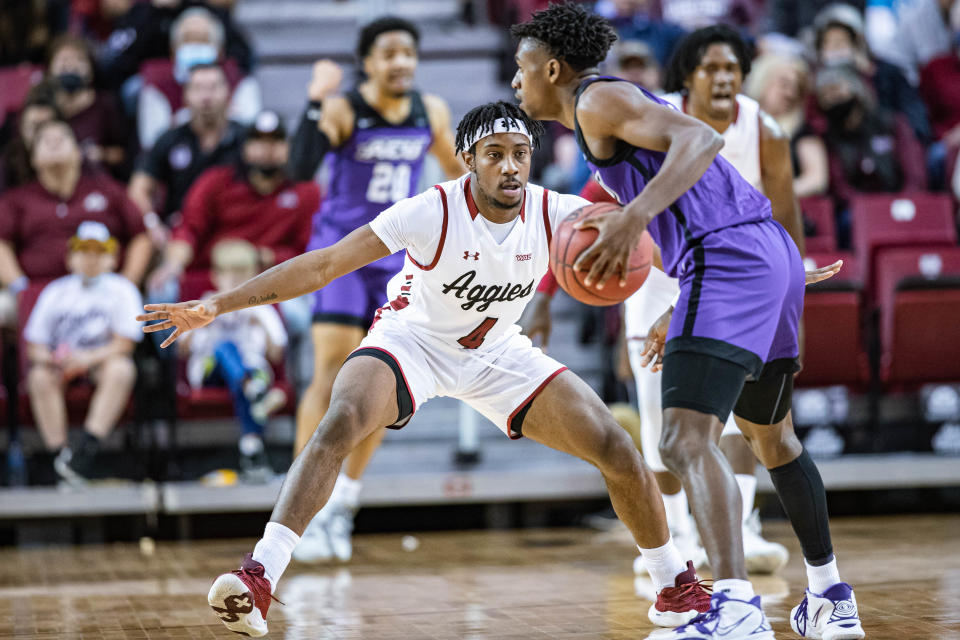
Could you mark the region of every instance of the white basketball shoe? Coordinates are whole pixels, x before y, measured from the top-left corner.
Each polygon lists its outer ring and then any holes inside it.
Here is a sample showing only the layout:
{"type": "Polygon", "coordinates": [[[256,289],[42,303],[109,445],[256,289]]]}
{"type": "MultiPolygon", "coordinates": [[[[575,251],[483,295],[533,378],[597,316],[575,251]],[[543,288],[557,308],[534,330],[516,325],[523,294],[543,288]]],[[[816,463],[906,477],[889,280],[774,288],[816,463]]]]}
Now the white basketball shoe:
{"type": "Polygon", "coordinates": [[[789,552],[786,547],[781,544],[769,541],[763,538],[761,534],[761,527],[758,510],[754,510],[744,523],[742,530],[745,561],[747,570],[750,574],[765,575],[773,574],[785,566],[789,559],[789,552]]]}
{"type": "Polygon", "coordinates": [[[648,637],[651,640],[775,640],[775,636],[760,606],[761,599],[758,595],[748,602],[729,598],[726,593],[713,593],[710,610],[696,617],[688,623],[666,633],[656,632],[648,637]]]}
{"type": "Polygon", "coordinates": [[[292,555],[298,562],[309,564],[320,564],[334,561],[347,562],[352,558],[352,542],[351,538],[355,508],[332,499],[317,513],[308,525],[292,555]]]}
{"type": "Polygon", "coordinates": [[[812,592],[808,589],[802,602],[791,611],[791,628],[803,638],[818,640],[858,640],[864,638],[865,634],[860,621],[855,597],[851,586],[846,583],[838,583],[819,595],[812,592]]]}

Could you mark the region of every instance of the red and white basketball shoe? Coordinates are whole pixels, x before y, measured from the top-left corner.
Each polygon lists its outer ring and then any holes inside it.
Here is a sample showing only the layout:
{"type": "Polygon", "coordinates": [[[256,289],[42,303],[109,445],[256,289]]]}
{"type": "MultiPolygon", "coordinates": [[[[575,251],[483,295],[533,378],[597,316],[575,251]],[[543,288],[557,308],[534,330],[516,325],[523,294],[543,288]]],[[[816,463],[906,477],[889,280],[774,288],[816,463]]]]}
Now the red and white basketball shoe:
{"type": "Polygon", "coordinates": [[[270,581],[265,577],[263,565],[252,559],[252,553],[247,553],[239,569],[220,575],[215,581],[208,592],[208,603],[227,628],[236,633],[253,637],[261,637],[267,634],[266,614],[273,598],[270,581]]]}
{"type": "Polygon", "coordinates": [[[648,617],[653,624],[663,627],[676,627],[685,624],[701,613],[705,613],[710,609],[711,601],[711,588],[698,578],[693,563],[688,560],[687,570],[675,577],[675,587],[667,587],[661,590],[656,601],[650,608],[648,612],[648,617]]]}

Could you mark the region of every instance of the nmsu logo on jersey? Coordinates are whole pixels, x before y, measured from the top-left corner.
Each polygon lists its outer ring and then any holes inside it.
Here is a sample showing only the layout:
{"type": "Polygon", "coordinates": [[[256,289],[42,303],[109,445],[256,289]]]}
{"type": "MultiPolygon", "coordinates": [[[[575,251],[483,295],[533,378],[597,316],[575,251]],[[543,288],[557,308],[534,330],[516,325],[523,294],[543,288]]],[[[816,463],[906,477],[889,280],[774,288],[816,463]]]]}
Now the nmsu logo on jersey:
{"type": "Polygon", "coordinates": [[[530,281],[527,285],[507,283],[503,285],[471,285],[476,275],[475,271],[471,270],[456,278],[452,283],[443,285],[442,294],[453,294],[456,298],[468,300],[460,305],[463,310],[469,310],[475,307],[476,311],[481,312],[486,311],[493,302],[508,302],[531,295],[534,285],[534,281],[530,281]]]}
{"type": "Polygon", "coordinates": [[[355,157],[356,161],[381,161],[396,162],[400,161],[411,162],[418,160],[424,153],[425,146],[429,144],[429,140],[422,137],[378,137],[365,142],[358,145],[355,157]]]}

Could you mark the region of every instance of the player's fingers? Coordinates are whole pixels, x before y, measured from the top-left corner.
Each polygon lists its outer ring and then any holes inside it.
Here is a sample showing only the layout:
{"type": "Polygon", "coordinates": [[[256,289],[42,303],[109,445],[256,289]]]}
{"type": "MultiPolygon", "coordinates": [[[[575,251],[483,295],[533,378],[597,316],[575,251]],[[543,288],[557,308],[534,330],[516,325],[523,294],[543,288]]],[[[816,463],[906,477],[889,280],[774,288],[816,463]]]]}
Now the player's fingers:
{"type": "Polygon", "coordinates": [[[588,286],[599,284],[598,288],[602,288],[602,275],[606,272],[607,264],[607,258],[602,252],[591,264],[590,268],[584,282],[588,286]]]}
{"type": "Polygon", "coordinates": [[[175,326],[172,320],[166,320],[155,324],[146,325],[142,328],[144,333],[151,333],[164,330],[171,328],[175,326]]]}
{"type": "Polygon", "coordinates": [[[169,312],[174,306],[168,303],[153,303],[144,305],[144,310],[150,312],[169,312]]]}
{"type": "Polygon", "coordinates": [[[140,322],[151,322],[157,320],[163,320],[171,318],[168,313],[160,312],[153,312],[151,313],[147,313],[136,316],[136,320],[140,322]]]}
{"type": "Polygon", "coordinates": [[[165,348],[174,342],[182,333],[180,328],[178,326],[168,337],[161,345],[161,348],[165,348]]]}
{"type": "Polygon", "coordinates": [[[830,278],[840,271],[843,263],[841,259],[832,264],[806,273],[806,284],[811,284],[825,280],[830,278]]]}
{"type": "Polygon", "coordinates": [[[586,218],[581,220],[573,224],[574,229],[581,230],[579,229],[590,228],[601,229],[606,216],[603,215],[586,218]]]}

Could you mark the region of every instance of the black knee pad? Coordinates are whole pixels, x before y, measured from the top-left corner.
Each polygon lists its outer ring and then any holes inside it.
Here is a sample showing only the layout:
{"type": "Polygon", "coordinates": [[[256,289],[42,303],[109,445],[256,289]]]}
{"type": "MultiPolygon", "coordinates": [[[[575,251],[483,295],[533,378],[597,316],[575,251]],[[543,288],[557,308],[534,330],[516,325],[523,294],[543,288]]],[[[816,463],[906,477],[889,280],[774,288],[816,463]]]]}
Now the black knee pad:
{"type": "Polygon", "coordinates": [[[748,372],[745,367],[729,360],[699,352],[685,351],[672,351],[664,357],[661,383],[662,409],[675,408],[683,408],[714,415],[722,422],[726,421],[741,391],[748,372]]]}
{"type": "Polygon", "coordinates": [[[791,408],[793,384],[793,369],[794,359],[782,361],[774,361],[766,365],[758,380],[746,383],[733,409],[735,415],[755,424],[770,425],[778,423],[784,419],[791,408]]]}

